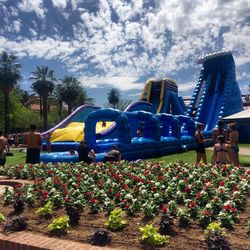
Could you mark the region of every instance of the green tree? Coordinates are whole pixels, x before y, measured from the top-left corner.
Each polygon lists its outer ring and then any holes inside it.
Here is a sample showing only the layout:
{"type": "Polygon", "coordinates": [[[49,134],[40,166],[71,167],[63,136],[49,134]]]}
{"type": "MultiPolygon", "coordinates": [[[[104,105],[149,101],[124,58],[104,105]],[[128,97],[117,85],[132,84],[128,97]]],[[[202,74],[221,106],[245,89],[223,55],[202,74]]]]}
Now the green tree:
{"type": "Polygon", "coordinates": [[[68,108],[68,115],[71,114],[72,110],[80,105],[82,105],[88,102],[89,102],[93,103],[93,99],[89,97],[84,87],[82,87],[80,82],[77,79],[77,78],[69,76],[65,76],[62,80],[62,100],[67,104],[68,108]]]}
{"type": "Polygon", "coordinates": [[[55,88],[54,95],[57,101],[57,107],[59,120],[62,120],[62,116],[63,102],[63,88],[62,84],[57,84],[55,88]]]}
{"type": "Polygon", "coordinates": [[[112,88],[108,93],[108,101],[112,106],[115,110],[117,104],[119,103],[120,97],[120,91],[118,89],[114,88],[112,88]]]}
{"type": "Polygon", "coordinates": [[[54,90],[56,80],[54,74],[55,74],[53,70],[51,70],[46,66],[40,66],[42,67],[37,66],[36,72],[32,72],[32,76],[30,78],[33,82],[31,86],[34,91],[41,97],[42,101],[43,109],[42,107],[43,117],[43,130],[47,131],[48,125],[48,98],[54,90]]]}
{"type": "Polygon", "coordinates": [[[20,70],[22,65],[16,62],[17,58],[14,54],[9,54],[5,51],[3,51],[0,55],[0,88],[4,96],[4,127],[5,133],[9,134],[10,128],[10,93],[17,84],[17,82],[21,80],[21,75],[20,70]]]}

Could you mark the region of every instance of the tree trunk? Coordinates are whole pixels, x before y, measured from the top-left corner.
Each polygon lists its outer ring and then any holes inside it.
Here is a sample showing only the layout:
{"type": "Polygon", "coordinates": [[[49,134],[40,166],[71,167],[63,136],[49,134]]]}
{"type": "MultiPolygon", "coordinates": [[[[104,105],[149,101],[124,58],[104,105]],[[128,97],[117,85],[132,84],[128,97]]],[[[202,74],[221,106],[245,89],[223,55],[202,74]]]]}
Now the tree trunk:
{"type": "Polygon", "coordinates": [[[40,111],[40,117],[42,120],[43,114],[43,109],[42,104],[43,106],[42,101],[42,99],[40,95],[39,97],[40,111]]]}
{"type": "Polygon", "coordinates": [[[72,105],[70,104],[68,104],[68,115],[70,115],[72,111],[72,105]]]}
{"type": "Polygon", "coordinates": [[[59,100],[58,105],[58,115],[61,122],[62,119],[62,106],[63,104],[61,100],[59,100]]]}
{"type": "Polygon", "coordinates": [[[48,123],[47,115],[48,113],[47,101],[47,97],[43,97],[43,131],[47,131],[48,123]]]}
{"type": "Polygon", "coordinates": [[[6,91],[8,92],[4,92],[4,132],[5,134],[9,134],[10,128],[10,95],[9,97],[10,93],[10,92],[6,91]]]}

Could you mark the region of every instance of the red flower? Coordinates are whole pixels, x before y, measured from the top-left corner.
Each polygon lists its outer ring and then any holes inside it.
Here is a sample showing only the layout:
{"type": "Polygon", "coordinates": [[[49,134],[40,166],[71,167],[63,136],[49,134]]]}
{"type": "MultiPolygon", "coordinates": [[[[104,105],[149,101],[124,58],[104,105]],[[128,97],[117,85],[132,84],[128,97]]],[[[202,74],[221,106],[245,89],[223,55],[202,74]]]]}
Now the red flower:
{"type": "Polygon", "coordinates": [[[188,186],[186,186],[185,189],[186,192],[189,193],[191,192],[191,188],[188,186]]]}
{"type": "Polygon", "coordinates": [[[66,189],[67,185],[64,183],[62,183],[62,189],[66,189]]]}
{"type": "Polygon", "coordinates": [[[237,212],[237,209],[233,207],[232,207],[231,211],[234,213],[237,212]]]}
{"type": "Polygon", "coordinates": [[[194,208],[196,205],[194,201],[193,201],[189,204],[189,208],[194,208]]]}
{"type": "Polygon", "coordinates": [[[91,203],[94,204],[95,204],[97,200],[93,197],[91,197],[90,200],[91,203]]]}
{"type": "Polygon", "coordinates": [[[126,184],[122,184],[122,188],[125,190],[128,190],[128,186],[126,184]]]}
{"type": "Polygon", "coordinates": [[[19,183],[15,185],[14,188],[15,189],[22,187],[22,185],[23,184],[19,183]]]}
{"type": "Polygon", "coordinates": [[[48,173],[46,174],[50,175],[54,173],[53,172],[52,170],[48,170],[48,173]]]}
{"type": "Polygon", "coordinates": [[[163,206],[161,209],[162,213],[167,213],[168,210],[166,206],[163,206]]]}
{"type": "Polygon", "coordinates": [[[196,196],[196,199],[200,199],[202,196],[201,192],[200,194],[199,192],[196,196]]]}
{"type": "Polygon", "coordinates": [[[224,181],[221,181],[220,184],[220,186],[224,186],[224,181]]]}
{"type": "Polygon", "coordinates": [[[227,212],[228,211],[231,209],[231,205],[229,204],[228,204],[224,206],[224,208],[227,212]]]}
{"type": "Polygon", "coordinates": [[[157,189],[154,185],[154,188],[153,186],[151,190],[154,192],[158,191],[157,190],[157,189]]]}
{"type": "Polygon", "coordinates": [[[97,183],[98,187],[102,187],[103,183],[103,180],[99,179],[97,183]]]}
{"type": "Polygon", "coordinates": [[[57,174],[54,178],[54,184],[58,184],[60,180],[59,176],[57,174]]]}
{"type": "Polygon", "coordinates": [[[125,209],[129,209],[130,205],[128,204],[126,204],[125,209]]]}
{"type": "Polygon", "coordinates": [[[120,193],[116,193],[115,196],[115,197],[119,199],[121,196],[121,194],[120,193]]]}
{"type": "Polygon", "coordinates": [[[45,200],[47,199],[48,193],[49,192],[45,191],[43,192],[42,193],[42,199],[45,200]]]}
{"type": "Polygon", "coordinates": [[[210,216],[210,211],[209,210],[205,210],[205,212],[204,212],[206,216],[210,216]]]}

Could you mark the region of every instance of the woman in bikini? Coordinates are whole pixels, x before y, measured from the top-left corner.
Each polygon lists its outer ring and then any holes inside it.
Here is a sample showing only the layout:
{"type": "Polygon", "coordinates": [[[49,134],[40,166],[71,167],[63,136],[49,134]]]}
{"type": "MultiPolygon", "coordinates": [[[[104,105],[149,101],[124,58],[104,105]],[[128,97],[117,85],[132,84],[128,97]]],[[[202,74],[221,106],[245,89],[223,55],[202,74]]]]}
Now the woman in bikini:
{"type": "Polygon", "coordinates": [[[232,123],[228,125],[231,131],[229,135],[229,142],[230,146],[231,160],[233,165],[235,166],[239,166],[239,148],[238,144],[239,138],[239,132],[238,132],[236,127],[236,123],[232,123]]]}
{"type": "Polygon", "coordinates": [[[211,163],[214,164],[225,164],[230,163],[230,145],[226,143],[225,142],[225,138],[223,135],[219,135],[217,138],[217,140],[218,142],[214,145],[214,149],[213,154],[211,159],[211,163]]]}

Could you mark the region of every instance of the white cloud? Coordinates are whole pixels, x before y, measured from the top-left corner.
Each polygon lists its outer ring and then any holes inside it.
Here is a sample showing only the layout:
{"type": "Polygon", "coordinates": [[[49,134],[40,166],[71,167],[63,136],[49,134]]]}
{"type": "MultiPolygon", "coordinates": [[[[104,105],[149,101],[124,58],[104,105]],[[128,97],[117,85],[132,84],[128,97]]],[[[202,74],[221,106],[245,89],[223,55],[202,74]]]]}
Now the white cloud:
{"type": "Polygon", "coordinates": [[[13,22],[13,27],[15,31],[15,32],[19,32],[21,28],[22,24],[20,20],[16,20],[14,21],[13,22]]]}
{"type": "Polygon", "coordinates": [[[65,9],[67,4],[67,0],[52,0],[53,5],[56,7],[65,9]]]}
{"type": "Polygon", "coordinates": [[[31,0],[33,1],[27,0],[20,0],[22,1],[17,4],[19,5],[17,5],[20,10],[24,12],[35,12],[40,19],[41,19],[45,17],[46,10],[43,5],[43,0],[31,0]]]}
{"type": "Polygon", "coordinates": [[[94,88],[104,85],[108,85],[112,87],[116,88],[122,91],[131,90],[138,90],[143,88],[143,84],[139,83],[136,83],[136,82],[138,78],[137,77],[121,76],[116,76],[109,74],[111,75],[101,76],[90,76],[92,77],[80,76],[79,78],[82,83],[83,86],[85,87],[94,88]]]}
{"type": "MultiPolygon", "coordinates": [[[[58,60],[62,63],[62,67],[71,73],[89,76],[83,81],[93,87],[108,85],[124,90],[142,88],[136,81],[144,76],[157,78],[175,75],[179,77],[178,73],[197,67],[196,60],[200,55],[221,50],[232,50],[236,64],[236,68],[250,63],[249,53],[250,49],[250,27],[246,20],[250,15],[250,0],[212,0],[208,1],[202,0],[167,0],[155,1],[155,7],[151,7],[146,10],[142,8],[146,1],[138,0],[125,1],[121,0],[98,0],[98,9],[92,12],[82,7],[81,3],[87,5],[88,1],[84,0],[52,0],[54,7],[61,9],[60,13],[70,21],[72,13],[66,11],[67,4],[71,3],[73,10],[73,15],[80,13],[81,23],[71,23],[75,35],[64,40],[59,33],[62,28],[57,22],[54,26],[54,37],[49,37],[44,33],[38,33],[40,27],[32,21],[29,31],[33,38],[22,38],[17,42],[6,39],[0,38],[0,46],[11,49],[20,56],[28,55],[30,57],[58,60]],[[119,22],[113,22],[112,10],[116,13],[119,22]],[[90,71],[97,72],[98,76],[91,76],[90,71]]],[[[19,9],[25,12],[35,11],[39,18],[46,18],[47,11],[42,0],[21,0],[18,5],[19,9]]],[[[184,93],[191,92],[197,82],[188,83],[184,77],[179,85],[179,92],[184,93]]],[[[13,25],[16,32],[22,29],[22,25],[17,22],[13,25]]],[[[6,9],[4,22],[9,23],[9,15],[6,9]]],[[[239,67],[239,75],[243,77],[243,67],[239,67]]],[[[241,79],[249,80],[250,76],[246,75],[241,79]]],[[[8,31],[12,29],[10,25],[8,31]]]]}

